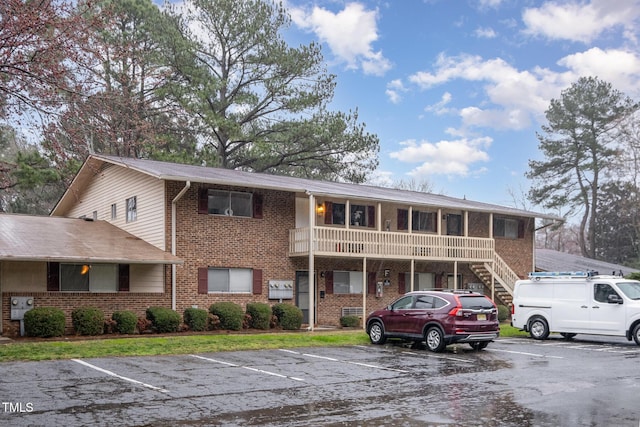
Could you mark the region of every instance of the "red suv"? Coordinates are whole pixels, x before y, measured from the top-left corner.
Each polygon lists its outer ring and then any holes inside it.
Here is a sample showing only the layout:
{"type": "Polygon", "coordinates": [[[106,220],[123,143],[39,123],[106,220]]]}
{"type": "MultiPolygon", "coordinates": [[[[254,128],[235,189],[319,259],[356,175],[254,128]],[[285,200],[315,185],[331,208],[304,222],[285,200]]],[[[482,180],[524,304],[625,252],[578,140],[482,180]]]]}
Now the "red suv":
{"type": "Polygon", "coordinates": [[[398,338],[418,342],[424,341],[429,351],[440,352],[449,344],[460,342],[469,343],[473,349],[482,350],[499,335],[498,311],[494,302],[484,295],[468,291],[416,291],[407,293],[385,308],[371,313],[367,319],[366,330],[373,344],[383,344],[387,338],[398,338]]]}

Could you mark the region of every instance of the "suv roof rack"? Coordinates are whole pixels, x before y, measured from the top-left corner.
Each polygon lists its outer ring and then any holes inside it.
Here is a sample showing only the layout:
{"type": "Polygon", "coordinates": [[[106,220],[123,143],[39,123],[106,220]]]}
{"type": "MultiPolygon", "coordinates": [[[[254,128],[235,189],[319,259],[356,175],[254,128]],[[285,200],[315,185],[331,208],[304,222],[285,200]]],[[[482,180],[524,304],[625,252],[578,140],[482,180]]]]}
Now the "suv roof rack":
{"type": "Polygon", "coordinates": [[[543,278],[591,278],[600,274],[596,271],[592,270],[585,271],[570,271],[548,272],[529,272],[528,278],[534,280],[540,280],[543,278]]]}

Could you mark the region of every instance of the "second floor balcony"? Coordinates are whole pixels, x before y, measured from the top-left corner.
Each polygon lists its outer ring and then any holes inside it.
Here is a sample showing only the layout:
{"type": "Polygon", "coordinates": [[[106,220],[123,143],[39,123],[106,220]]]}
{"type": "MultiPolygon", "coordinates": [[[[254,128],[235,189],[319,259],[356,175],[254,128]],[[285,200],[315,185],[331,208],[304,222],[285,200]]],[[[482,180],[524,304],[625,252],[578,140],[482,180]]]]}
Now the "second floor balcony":
{"type": "Polygon", "coordinates": [[[434,234],[349,229],[330,227],[313,227],[312,229],[306,228],[299,228],[290,230],[289,244],[289,256],[308,256],[311,240],[314,255],[344,257],[396,259],[408,259],[442,261],[491,262],[494,258],[495,243],[494,239],[486,238],[440,235],[434,234]]]}

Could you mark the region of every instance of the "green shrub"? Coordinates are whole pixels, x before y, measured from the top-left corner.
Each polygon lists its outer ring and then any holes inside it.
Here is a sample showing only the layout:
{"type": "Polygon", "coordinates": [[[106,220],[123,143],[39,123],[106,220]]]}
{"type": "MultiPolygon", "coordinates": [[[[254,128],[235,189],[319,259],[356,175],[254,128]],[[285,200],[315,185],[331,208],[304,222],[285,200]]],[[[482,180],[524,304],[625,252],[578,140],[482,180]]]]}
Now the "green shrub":
{"type": "Polygon", "coordinates": [[[117,311],[112,314],[112,318],[116,323],[114,330],[122,334],[131,334],[135,333],[135,331],[138,319],[136,313],[129,311],[117,311]]]}
{"type": "Polygon", "coordinates": [[[26,335],[32,337],[54,337],[64,335],[65,327],[65,315],[63,311],[57,308],[51,307],[38,307],[26,312],[24,316],[24,327],[26,335]]]}
{"type": "Polygon", "coordinates": [[[640,272],[633,272],[624,277],[627,279],[634,280],[640,280],[640,272]]]}
{"type": "Polygon", "coordinates": [[[278,303],[273,306],[272,309],[273,314],[277,317],[279,326],[286,330],[296,330],[301,328],[303,318],[303,314],[301,309],[291,304],[283,303],[278,303]]]}
{"type": "Polygon", "coordinates": [[[211,305],[209,309],[210,313],[218,317],[220,322],[220,328],[227,330],[241,330],[243,325],[244,315],[245,314],[240,305],[232,302],[219,302],[211,305]]]}
{"type": "Polygon", "coordinates": [[[83,335],[100,335],[104,333],[105,319],[104,312],[98,308],[94,307],[80,307],[73,310],[71,314],[72,322],[76,334],[83,335]]]}
{"type": "Polygon", "coordinates": [[[503,322],[507,320],[509,318],[510,312],[509,308],[503,305],[498,305],[498,318],[499,322],[503,322]]]}
{"type": "Polygon", "coordinates": [[[358,316],[352,315],[348,315],[346,316],[342,316],[340,319],[340,325],[343,327],[356,327],[360,326],[360,317],[358,316]]]}
{"type": "Polygon", "coordinates": [[[270,322],[272,314],[272,310],[270,304],[265,303],[254,302],[256,303],[248,303],[246,307],[246,312],[250,315],[251,319],[249,327],[257,329],[261,329],[265,330],[270,328],[270,322]]]}
{"type": "Polygon", "coordinates": [[[153,323],[152,324],[153,329],[158,333],[177,332],[181,322],[180,316],[176,311],[163,307],[149,307],[146,311],[146,318],[153,323]]]}
{"type": "Polygon", "coordinates": [[[188,325],[189,329],[193,331],[205,331],[207,328],[208,314],[207,310],[198,308],[192,308],[194,307],[185,309],[183,315],[184,323],[188,325]]]}

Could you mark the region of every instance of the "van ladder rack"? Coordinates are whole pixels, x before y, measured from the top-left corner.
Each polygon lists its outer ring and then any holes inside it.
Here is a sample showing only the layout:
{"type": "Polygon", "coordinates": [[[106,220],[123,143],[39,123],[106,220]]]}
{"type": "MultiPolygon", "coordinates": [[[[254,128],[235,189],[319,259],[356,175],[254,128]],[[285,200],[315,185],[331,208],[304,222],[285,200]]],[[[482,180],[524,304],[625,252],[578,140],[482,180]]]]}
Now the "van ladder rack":
{"type": "Polygon", "coordinates": [[[589,270],[591,271],[584,271],[546,272],[530,272],[528,276],[531,279],[535,280],[539,280],[543,278],[591,278],[598,275],[597,271],[589,270]]]}

